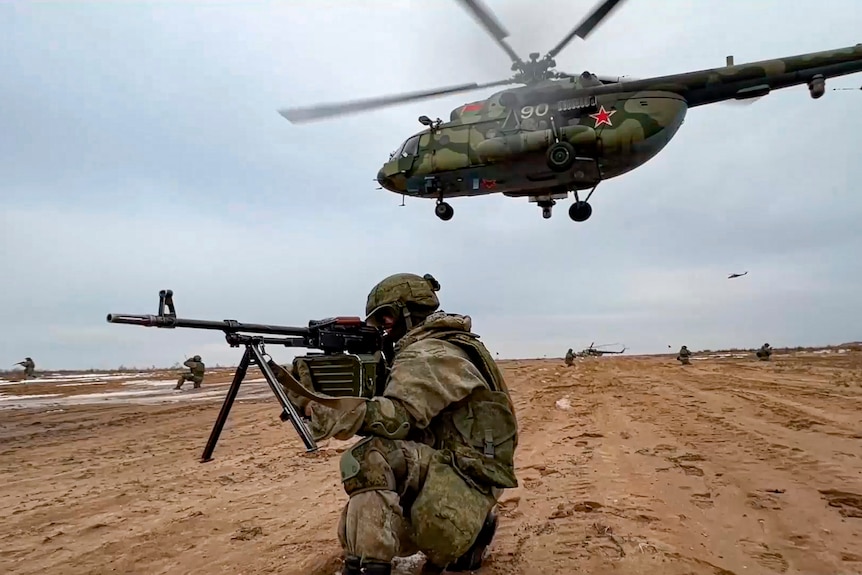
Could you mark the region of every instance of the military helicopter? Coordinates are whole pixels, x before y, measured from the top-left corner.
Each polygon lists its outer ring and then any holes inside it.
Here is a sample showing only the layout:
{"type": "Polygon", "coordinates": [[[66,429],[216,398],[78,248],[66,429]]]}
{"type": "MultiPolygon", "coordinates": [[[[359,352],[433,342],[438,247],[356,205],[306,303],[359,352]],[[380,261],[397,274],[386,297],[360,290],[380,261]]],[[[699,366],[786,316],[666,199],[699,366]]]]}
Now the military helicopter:
{"type": "Polygon", "coordinates": [[[621,351],[609,351],[600,349],[598,348],[607,347],[619,344],[605,344],[597,346],[594,346],[594,342],[591,342],[590,346],[577,353],[577,355],[581,357],[596,356],[601,356],[607,354],[623,354],[627,348],[623,347],[621,351]]]}
{"type": "Polygon", "coordinates": [[[643,79],[599,76],[588,71],[575,76],[555,70],[555,57],[576,36],[584,40],[622,1],[604,0],[541,59],[539,52],[529,54],[529,61],[523,61],[505,41],[508,34],[492,13],[477,0],[458,0],[509,56],[514,74],[510,79],[482,84],[474,83],[337,104],[278,110],[291,123],[301,123],[439,96],[511,84],[524,85],[499,91],[486,98],[452,109],[448,123],[422,115],[418,122],[427,127],[402,142],[379,171],[376,179],[384,189],[406,196],[436,199],[435,214],[442,220],[451,220],[455,211],[445,199],[499,193],[511,197],[526,197],[540,207],[544,218],[550,218],[556,201],[573,192],[575,200],[569,209],[570,219],[583,223],[593,214],[589,199],[600,182],[628,173],[657,155],[677,132],[690,108],[730,100],[753,100],[776,90],[806,83],[812,98],[824,96],[825,79],[862,72],[862,44],[845,48],[735,65],[730,55],[723,67],[643,79]],[[590,190],[583,200],[579,196],[581,190],[590,190]]]}

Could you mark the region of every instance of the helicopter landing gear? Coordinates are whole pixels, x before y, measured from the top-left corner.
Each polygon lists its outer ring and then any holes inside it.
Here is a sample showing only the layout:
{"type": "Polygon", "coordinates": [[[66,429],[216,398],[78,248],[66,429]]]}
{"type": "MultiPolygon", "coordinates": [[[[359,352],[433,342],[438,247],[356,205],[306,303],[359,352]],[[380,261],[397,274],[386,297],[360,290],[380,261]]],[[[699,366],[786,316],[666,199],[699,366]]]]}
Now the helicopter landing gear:
{"type": "Polygon", "coordinates": [[[552,207],[556,204],[556,200],[550,199],[552,200],[544,200],[537,202],[538,206],[542,209],[542,216],[545,220],[551,218],[552,214],[552,207]]]}
{"type": "Polygon", "coordinates": [[[570,143],[563,141],[557,141],[548,148],[546,155],[547,164],[550,169],[557,172],[563,172],[569,170],[574,164],[576,157],[576,152],[574,147],[570,143]]]}
{"type": "Polygon", "coordinates": [[[597,183],[590,191],[586,199],[582,201],[579,199],[579,195],[577,190],[574,191],[575,201],[569,208],[569,216],[573,221],[580,222],[586,221],[592,215],[592,208],[588,201],[598,185],[597,183]]]}
{"type": "Polygon", "coordinates": [[[444,221],[448,221],[452,218],[454,214],[454,210],[451,205],[441,199],[437,203],[435,207],[435,213],[437,217],[444,221]]]}
{"type": "Polygon", "coordinates": [[[568,211],[569,212],[569,216],[573,221],[580,222],[586,221],[592,215],[592,208],[590,204],[586,202],[577,201],[571,205],[568,211]]]}

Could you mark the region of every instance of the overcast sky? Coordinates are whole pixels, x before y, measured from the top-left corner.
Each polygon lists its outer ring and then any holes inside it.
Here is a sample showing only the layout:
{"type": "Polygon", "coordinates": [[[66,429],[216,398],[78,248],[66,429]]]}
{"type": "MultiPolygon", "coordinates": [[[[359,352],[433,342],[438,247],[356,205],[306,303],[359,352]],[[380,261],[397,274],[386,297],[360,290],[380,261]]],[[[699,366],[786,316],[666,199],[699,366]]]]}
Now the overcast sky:
{"type": "MultiPolygon", "coordinates": [[[[445,223],[433,215],[433,200],[406,200],[376,187],[375,173],[401,141],[420,130],[418,115],[447,118],[451,109],[492,92],[475,92],[306,125],[291,125],[276,109],[508,77],[509,59],[454,0],[114,2],[3,2],[0,6],[0,229],[1,363],[9,366],[29,355],[44,369],[168,365],[199,352],[208,364],[236,364],[242,351],[228,347],[219,332],[171,331],[106,324],[107,312],[155,313],[158,289],[173,288],[180,317],[305,325],[310,318],[363,314],[366,295],[375,282],[394,272],[432,273],[440,281],[443,310],[472,315],[475,330],[499,357],[562,356],[569,347],[618,342],[634,353],[662,352],[685,343],[692,349],[838,343],[861,338],[860,182],[862,138],[858,113],[862,92],[831,91],[815,102],[804,86],[775,92],[752,105],[714,105],[690,110],[683,127],[660,155],[631,173],[603,183],[593,197],[593,218],[579,225],[566,216],[570,201],[559,202],[549,221],[532,202],[499,196],[454,200],[455,218],[445,223]],[[747,270],[750,275],[728,282],[726,274],[747,270]]],[[[631,0],[586,41],[576,39],[556,58],[559,70],[645,77],[721,66],[730,53],[738,63],[848,46],[861,42],[859,0],[823,0],[814,9],[808,0],[631,0]]],[[[588,0],[485,0],[511,32],[510,42],[520,54],[551,49],[592,6],[588,0]]],[[[826,87],[862,85],[862,74],[831,80],[826,87]]],[[[293,354],[270,349],[277,360],[293,354]]]]}

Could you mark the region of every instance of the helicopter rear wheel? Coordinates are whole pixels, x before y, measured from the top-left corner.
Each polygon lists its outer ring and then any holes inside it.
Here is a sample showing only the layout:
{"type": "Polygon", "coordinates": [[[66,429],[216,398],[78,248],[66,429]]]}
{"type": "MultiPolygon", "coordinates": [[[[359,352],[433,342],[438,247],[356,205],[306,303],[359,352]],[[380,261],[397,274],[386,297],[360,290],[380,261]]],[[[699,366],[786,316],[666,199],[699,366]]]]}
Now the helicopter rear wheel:
{"type": "Polygon", "coordinates": [[[561,172],[565,171],[571,168],[575,161],[576,152],[574,148],[570,143],[563,141],[552,144],[548,149],[546,155],[547,164],[550,169],[554,171],[561,172]]]}
{"type": "Polygon", "coordinates": [[[435,207],[435,213],[437,217],[444,221],[448,221],[452,218],[454,214],[454,210],[451,205],[443,201],[439,201],[435,207]]]}
{"type": "Polygon", "coordinates": [[[571,205],[569,209],[569,215],[571,219],[577,222],[584,222],[592,215],[592,208],[590,204],[585,201],[577,201],[571,205]]]}

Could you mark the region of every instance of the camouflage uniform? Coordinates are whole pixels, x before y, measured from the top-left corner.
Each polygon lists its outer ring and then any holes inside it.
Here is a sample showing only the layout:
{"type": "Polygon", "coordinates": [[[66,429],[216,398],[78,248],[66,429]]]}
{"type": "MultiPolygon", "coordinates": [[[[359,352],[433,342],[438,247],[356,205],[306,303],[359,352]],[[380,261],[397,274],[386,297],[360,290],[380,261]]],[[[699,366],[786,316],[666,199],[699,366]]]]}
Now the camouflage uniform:
{"type": "Polygon", "coordinates": [[[689,359],[692,354],[685,344],[683,345],[679,351],[677,359],[679,361],[684,365],[689,365],[690,361],[689,359]]]}
{"type": "Polygon", "coordinates": [[[570,348],[569,348],[566,354],[565,359],[565,363],[568,367],[569,366],[573,365],[575,356],[572,349],[570,348]]]}
{"type": "Polygon", "coordinates": [[[35,377],[35,364],[31,357],[26,357],[24,361],[16,363],[24,368],[24,379],[27,379],[31,377],[35,377]]]}
{"type": "Polygon", "coordinates": [[[194,357],[185,361],[183,365],[184,365],[190,369],[190,373],[181,374],[178,379],[175,389],[179,390],[186,381],[192,381],[195,389],[200,388],[205,372],[205,364],[201,361],[201,357],[199,355],[195,355],[194,357]]]}
{"type": "Polygon", "coordinates": [[[759,360],[764,361],[768,361],[772,353],[772,349],[768,343],[764,343],[762,347],[756,351],[756,355],[759,360]]]}
{"type": "Polygon", "coordinates": [[[496,529],[495,505],[503,489],[517,487],[513,457],[518,440],[517,421],[504,379],[488,350],[471,331],[471,317],[437,311],[439,284],[430,275],[396,274],[381,281],[368,296],[366,311],[369,323],[381,325],[381,316],[388,313],[397,320],[386,336],[395,346],[384,395],[370,398],[351,411],[339,411],[312,401],[298,407],[311,415],[311,430],[317,440],[332,437],[345,440],[357,435],[365,436],[343,454],[340,465],[343,487],[350,497],[339,519],[338,537],[346,555],[342,575],[390,575],[392,558],[422,552],[426,556],[425,573],[477,570],[496,529]]]}

